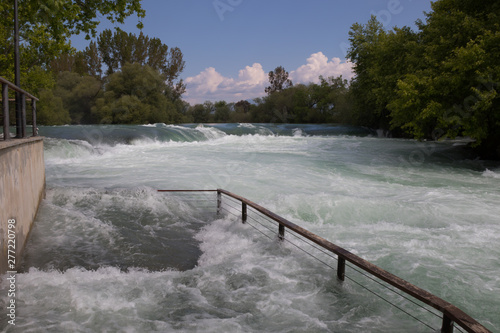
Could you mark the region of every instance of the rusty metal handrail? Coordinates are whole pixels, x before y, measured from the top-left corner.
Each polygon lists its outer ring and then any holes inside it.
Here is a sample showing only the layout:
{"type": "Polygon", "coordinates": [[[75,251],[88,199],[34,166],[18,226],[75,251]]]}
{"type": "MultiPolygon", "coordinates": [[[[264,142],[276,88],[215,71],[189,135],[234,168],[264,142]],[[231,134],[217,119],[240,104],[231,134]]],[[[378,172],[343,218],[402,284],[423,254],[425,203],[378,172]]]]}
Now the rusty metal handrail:
{"type": "MultiPolygon", "coordinates": [[[[352,253],[301,227],[257,204],[243,197],[222,189],[215,190],[187,190],[190,192],[217,192],[217,210],[220,214],[222,203],[222,194],[237,200],[241,202],[242,222],[245,223],[247,219],[247,206],[251,207],[265,216],[273,220],[279,224],[279,236],[282,240],[285,235],[285,228],[289,229],[320,246],[326,250],[335,254],[338,256],[337,277],[343,281],[345,276],[345,267],[346,261],[351,263],[368,273],[422,302],[434,308],[443,314],[441,332],[445,333],[449,333],[453,332],[455,323],[462,328],[471,333],[491,333],[488,329],[457,307],[425,290],[418,287],[392,274],[352,253]]],[[[159,190],[159,192],[188,192],[181,190],[159,190]]]]}
{"type": "Polygon", "coordinates": [[[37,136],[38,132],[36,124],[36,103],[39,99],[2,77],[0,77],[0,81],[2,85],[3,123],[4,140],[10,140],[10,131],[9,129],[10,123],[8,90],[10,89],[20,94],[20,100],[21,106],[18,112],[21,114],[16,116],[17,129],[16,138],[22,138],[26,137],[26,97],[32,100],[32,136],[37,136]]]}

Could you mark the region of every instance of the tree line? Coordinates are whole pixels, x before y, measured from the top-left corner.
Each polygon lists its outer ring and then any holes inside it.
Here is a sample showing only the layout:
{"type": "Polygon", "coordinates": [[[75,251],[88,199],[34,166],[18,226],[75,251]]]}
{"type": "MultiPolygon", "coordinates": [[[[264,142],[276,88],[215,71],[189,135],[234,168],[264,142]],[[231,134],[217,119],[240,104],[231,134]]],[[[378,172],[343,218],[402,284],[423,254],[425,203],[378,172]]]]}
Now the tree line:
{"type": "Polygon", "coordinates": [[[162,122],[169,123],[183,122],[187,104],[180,99],[185,90],[185,84],[178,78],[185,65],[182,52],[177,48],[170,48],[157,38],[150,38],[141,32],[138,36],[118,29],[114,32],[107,29],[98,36],[96,41],[91,41],[86,49],[72,54],[63,54],[51,61],[49,67],[55,79],[54,85],[39,92],[41,99],[38,119],[41,124],[138,124],[162,122]]]}
{"type": "Polygon", "coordinates": [[[279,66],[269,73],[270,80],[270,86],[265,89],[267,96],[253,99],[252,102],[242,100],[236,103],[228,103],[224,101],[211,102],[207,101],[202,104],[197,104],[189,108],[187,114],[195,122],[243,122],[266,123],[349,123],[351,104],[348,85],[348,81],[340,77],[330,77],[326,78],[320,77],[320,83],[299,84],[293,85],[283,67],[279,66]]]}
{"type": "MultiPolygon", "coordinates": [[[[117,23],[135,13],[139,18],[145,16],[138,0],[124,0],[125,7],[112,0],[101,1],[89,0],[83,1],[63,0],[41,4],[34,0],[24,0],[21,13],[22,61],[23,88],[40,96],[39,117],[40,124],[122,123],[239,122],[344,123],[391,131],[393,136],[433,140],[466,136],[474,140],[473,145],[490,155],[500,154],[500,105],[498,93],[500,78],[500,3],[495,0],[438,0],[432,3],[432,11],[426,14],[426,21],[416,21],[417,31],[405,27],[388,30],[374,16],[366,24],[354,23],[349,32],[350,47],[347,56],[354,65],[355,77],[349,82],[341,77],[319,77],[319,83],[293,84],[281,65],[269,73],[269,85],[265,90],[266,96],[236,103],[221,101],[190,105],[181,99],[186,87],[179,77],[185,66],[182,53],[177,47],[170,48],[157,38],[127,33],[119,29],[103,31],[100,35],[96,35],[97,13],[117,23]],[[69,35],[81,32],[93,39],[84,51],[73,52],[68,41],[69,35]]],[[[12,13],[10,1],[0,0],[0,5],[5,12],[0,29],[0,67],[2,75],[12,80],[12,13]]]]}

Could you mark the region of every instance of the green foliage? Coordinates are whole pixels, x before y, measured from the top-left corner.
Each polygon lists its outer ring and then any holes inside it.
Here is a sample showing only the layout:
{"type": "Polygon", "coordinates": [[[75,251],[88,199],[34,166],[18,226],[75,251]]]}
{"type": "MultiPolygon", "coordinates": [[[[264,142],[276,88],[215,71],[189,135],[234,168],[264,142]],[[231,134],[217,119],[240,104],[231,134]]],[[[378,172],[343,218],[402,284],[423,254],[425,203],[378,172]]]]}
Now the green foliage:
{"type": "Polygon", "coordinates": [[[265,88],[265,92],[270,95],[275,92],[278,92],[290,87],[293,85],[292,80],[288,79],[289,73],[281,66],[277,66],[274,71],[270,71],[268,75],[269,77],[270,86],[265,88]]]}
{"type": "Polygon", "coordinates": [[[135,124],[156,123],[160,122],[169,123],[178,122],[181,118],[177,111],[175,104],[167,97],[168,87],[159,73],[149,66],[136,63],[134,64],[126,64],[122,67],[120,72],[116,72],[109,76],[103,96],[98,98],[94,107],[92,107],[92,115],[95,119],[99,119],[101,123],[126,124],[135,124]]]}
{"type": "Polygon", "coordinates": [[[234,104],[234,112],[231,112],[229,118],[229,122],[238,123],[247,123],[252,122],[251,113],[251,111],[254,106],[249,102],[245,100],[241,100],[234,104]]]}
{"type": "Polygon", "coordinates": [[[354,69],[356,76],[350,85],[355,102],[354,115],[353,119],[355,124],[377,128],[389,128],[390,111],[386,105],[394,98],[397,82],[409,71],[415,70],[420,54],[417,48],[418,42],[418,36],[406,27],[387,32],[373,15],[366,25],[354,24],[349,32],[351,44],[348,56],[354,63],[354,69]]]}
{"type": "Polygon", "coordinates": [[[433,12],[429,14],[427,25],[421,25],[423,40],[421,47],[425,56],[417,78],[409,75],[398,83],[399,90],[396,98],[391,106],[394,114],[394,124],[408,128],[418,137],[441,136],[445,137],[468,136],[476,140],[475,146],[483,144],[487,141],[498,141],[500,130],[498,122],[500,118],[500,102],[497,90],[500,79],[500,59],[498,46],[500,41],[500,5],[495,1],[484,1],[480,3],[472,1],[460,1],[442,0],[433,4],[433,12]],[[421,110],[411,121],[405,120],[403,111],[416,106],[421,110]]]}
{"type": "MultiPolygon", "coordinates": [[[[135,13],[140,20],[145,14],[139,0],[83,0],[50,0],[42,2],[33,0],[19,0],[21,71],[21,86],[35,95],[40,91],[41,95],[40,105],[41,121],[46,124],[77,123],[132,123],[175,122],[190,120],[187,103],[179,99],[185,90],[185,84],[178,78],[185,65],[182,53],[179,48],[169,48],[157,38],[150,38],[141,33],[137,36],[118,29],[114,33],[107,29],[83,51],[75,52],[69,42],[69,36],[85,32],[88,38],[96,36],[96,28],[102,17],[114,22],[123,23],[125,18],[135,13]],[[103,64],[108,67],[106,73],[110,77],[103,77],[102,69],[103,64]]],[[[0,0],[0,8],[4,14],[0,19],[0,75],[14,82],[13,37],[13,5],[11,1],[0,0]]]]}
{"type": "Polygon", "coordinates": [[[261,99],[257,100],[257,105],[251,109],[252,119],[256,122],[291,123],[328,123],[349,121],[351,102],[349,98],[348,82],[340,76],[336,78],[332,77],[326,78],[320,77],[320,84],[311,83],[307,85],[301,84],[290,87],[273,93],[261,99]]]}
{"type": "Polygon", "coordinates": [[[229,120],[230,116],[231,109],[229,104],[225,101],[219,101],[214,104],[215,109],[214,120],[217,122],[226,122],[229,120]]]}
{"type": "Polygon", "coordinates": [[[500,78],[500,2],[491,0],[484,1],[460,0],[438,0],[432,4],[433,11],[427,14],[427,22],[417,22],[419,33],[406,28],[384,31],[374,16],[366,25],[354,24],[350,33],[351,47],[349,56],[355,65],[356,76],[352,84],[352,93],[356,103],[356,123],[375,127],[390,128],[395,131],[401,130],[417,139],[446,137],[467,136],[475,140],[474,146],[488,146],[487,150],[496,150],[500,139],[500,101],[498,93],[500,78]]]}
{"type": "Polygon", "coordinates": [[[196,104],[192,109],[191,111],[192,117],[194,123],[205,123],[209,122],[210,116],[210,110],[205,105],[201,104],[196,104]]]}
{"type": "Polygon", "coordinates": [[[97,79],[91,76],[82,76],[74,72],[66,72],[68,71],[59,73],[56,86],[54,88],[54,95],[61,98],[65,109],[68,110],[71,117],[71,122],[75,124],[88,123],[92,123],[93,119],[90,111],[95,101],[97,96],[101,90],[101,82],[97,79]]]}
{"type": "MultiPolygon", "coordinates": [[[[39,77],[32,71],[46,70],[51,61],[62,55],[75,52],[68,41],[71,35],[82,33],[95,36],[98,23],[104,17],[112,22],[123,23],[125,18],[135,13],[140,18],[144,17],[145,13],[141,7],[140,0],[98,0],[49,0],[45,1],[31,0],[18,0],[19,16],[21,72],[21,87],[26,88],[32,84],[38,88],[51,88],[44,85],[44,80],[35,83],[31,79],[39,77]]],[[[2,14],[0,18],[0,74],[13,82],[14,75],[14,9],[13,2],[9,0],[0,0],[0,10],[2,14]]],[[[139,22],[139,26],[143,25],[139,22]]]]}
{"type": "Polygon", "coordinates": [[[38,124],[43,125],[60,125],[69,124],[71,120],[68,110],[64,108],[62,98],[54,96],[52,90],[44,89],[39,92],[39,97],[40,101],[37,105],[37,120],[38,124]]]}
{"type": "Polygon", "coordinates": [[[157,38],[150,38],[141,32],[138,37],[134,34],[125,32],[120,29],[116,29],[114,33],[108,29],[102,32],[97,40],[97,47],[91,44],[85,52],[89,59],[95,59],[92,63],[92,67],[95,72],[97,67],[101,65],[100,59],[107,67],[106,74],[111,75],[128,63],[137,63],[141,65],[147,65],[160,73],[163,78],[171,89],[169,91],[171,99],[178,99],[185,91],[185,86],[181,80],[175,84],[175,81],[183,70],[185,65],[182,53],[178,47],[170,48],[164,44],[157,38]]]}
{"type": "Polygon", "coordinates": [[[263,98],[255,98],[253,103],[243,100],[236,103],[228,103],[224,101],[212,102],[208,101],[203,104],[198,104],[190,108],[187,114],[195,122],[229,122],[284,123],[302,123],[349,122],[351,118],[351,100],[349,91],[348,82],[341,77],[332,77],[326,78],[320,77],[320,84],[311,83],[307,85],[300,84],[276,91],[263,98]]]}
{"type": "Polygon", "coordinates": [[[106,29],[99,37],[97,42],[92,41],[86,49],[75,54],[64,54],[53,60],[50,65],[52,72],[57,75],[57,84],[53,91],[55,95],[61,97],[64,107],[68,109],[73,123],[145,123],[190,121],[191,117],[187,114],[188,106],[179,98],[186,88],[181,80],[176,83],[172,82],[178,77],[184,66],[180,50],[176,48],[170,49],[157,38],[150,38],[141,33],[138,37],[118,30],[114,33],[106,29]],[[107,76],[102,76],[103,63],[108,66],[107,76]]]}

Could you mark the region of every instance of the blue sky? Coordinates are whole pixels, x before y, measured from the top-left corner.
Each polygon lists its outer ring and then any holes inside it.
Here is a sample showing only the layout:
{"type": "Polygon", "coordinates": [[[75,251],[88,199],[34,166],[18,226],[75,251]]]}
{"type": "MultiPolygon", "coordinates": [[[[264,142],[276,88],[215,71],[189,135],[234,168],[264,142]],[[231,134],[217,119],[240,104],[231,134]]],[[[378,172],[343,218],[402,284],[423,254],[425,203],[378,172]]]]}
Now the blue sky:
{"type": "MultiPolygon", "coordinates": [[[[187,84],[187,92],[182,97],[192,104],[210,100],[224,100],[232,102],[264,95],[264,87],[268,84],[267,73],[280,65],[284,66],[295,83],[315,82],[319,75],[352,77],[351,65],[345,58],[348,41],[348,33],[353,23],[366,23],[372,14],[376,15],[386,28],[408,26],[415,28],[414,21],[425,18],[424,12],[431,11],[431,2],[427,0],[353,0],[349,1],[325,0],[143,0],[142,4],[146,12],[143,31],[147,36],[159,38],[170,47],[177,46],[183,53],[186,67],[181,76],[187,84]]],[[[128,32],[138,33],[136,17],[131,17],[122,25],[115,25],[103,20],[98,30],[117,26],[128,32]]],[[[73,46],[81,50],[89,44],[81,35],[72,39],[73,46]]]]}

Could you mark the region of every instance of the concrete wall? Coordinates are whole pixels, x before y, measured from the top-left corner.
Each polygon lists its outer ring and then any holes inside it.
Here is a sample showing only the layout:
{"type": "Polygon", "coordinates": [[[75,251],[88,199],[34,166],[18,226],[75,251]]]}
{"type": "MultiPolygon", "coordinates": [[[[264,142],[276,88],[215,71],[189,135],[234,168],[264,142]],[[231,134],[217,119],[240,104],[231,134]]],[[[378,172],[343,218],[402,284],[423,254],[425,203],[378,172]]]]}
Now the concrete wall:
{"type": "Polygon", "coordinates": [[[45,194],[45,168],[43,148],[43,138],[38,138],[14,139],[7,141],[0,141],[0,260],[0,275],[10,270],[18,270],[23,249],[37,212],[39,204],[45,194]],[[8,219],[15,219],[15,229],[16,269],[11,269],[8,265],[8,219]]]}

